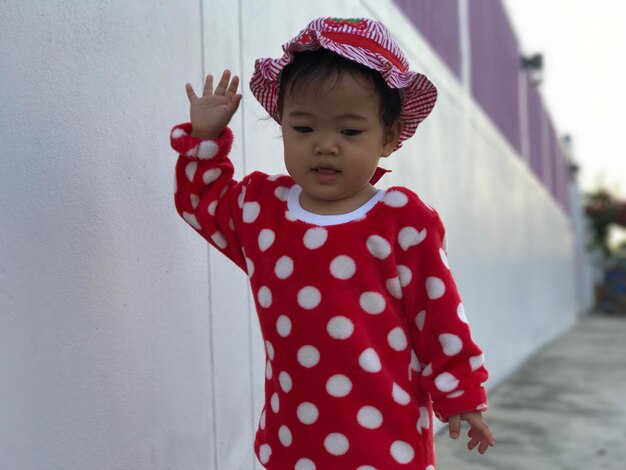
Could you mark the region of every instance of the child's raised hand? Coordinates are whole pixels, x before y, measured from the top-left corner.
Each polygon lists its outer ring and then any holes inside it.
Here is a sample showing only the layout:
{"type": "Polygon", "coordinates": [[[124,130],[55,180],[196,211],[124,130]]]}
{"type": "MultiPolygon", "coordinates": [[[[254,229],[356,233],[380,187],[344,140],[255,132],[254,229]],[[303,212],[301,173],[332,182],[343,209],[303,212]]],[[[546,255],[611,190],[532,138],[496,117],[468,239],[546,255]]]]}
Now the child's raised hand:
{"type": "Polygon", "coordinates": [[[202,96],[198,98],[189,82],[185,85],[190,104],[190,117],[192,125],[192,136],[207,139],[217,139],[229,122],[239,106],[242,96],[236,93],[239,83],[239,77],[235,75],[232,79],[230,70],[225,70],[215,90],[213,90],[213,78],[211,74],[207,75],[202,96]]]}
{"type": "Polygon", "coordinates": [[[484,454],[490,445],[492,448],[495,444],[492,432],[483,417],[481,412],[476,411],[452,415],[449,418],[449,435],[454,439],[459,438],[461,424],[461,420],[467,421],[470,425],[470,429],[468,433],[470,440],[468,444],[468,449],[472,450],[480,443],[478,450],[479,454],[484,454]]]}

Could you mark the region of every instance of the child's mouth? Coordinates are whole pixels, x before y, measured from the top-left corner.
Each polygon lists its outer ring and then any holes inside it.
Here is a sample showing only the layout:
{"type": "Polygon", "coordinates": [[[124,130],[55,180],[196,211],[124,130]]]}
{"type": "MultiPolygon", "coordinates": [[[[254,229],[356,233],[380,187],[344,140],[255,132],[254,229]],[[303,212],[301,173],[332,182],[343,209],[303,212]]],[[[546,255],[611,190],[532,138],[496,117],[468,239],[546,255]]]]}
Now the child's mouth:
{"type": "Polygon", "coordinates": [[[313,170],[318,173],[324,175],[333,175],[339,172],[335,169],[331,168],[314,168],[313,170]]]}

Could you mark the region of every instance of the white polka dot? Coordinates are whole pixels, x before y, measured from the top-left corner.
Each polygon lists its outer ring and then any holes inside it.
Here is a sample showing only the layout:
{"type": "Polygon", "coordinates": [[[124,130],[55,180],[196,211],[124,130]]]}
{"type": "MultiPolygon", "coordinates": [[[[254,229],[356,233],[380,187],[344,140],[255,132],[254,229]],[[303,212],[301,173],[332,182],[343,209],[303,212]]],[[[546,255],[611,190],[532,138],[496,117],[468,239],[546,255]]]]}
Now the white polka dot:
{"type": "Polygon", "coordinates": [[[278,413],[280,406],[279,397],[277,393],[274,393],[271,397],[270,403],[272,411],[275,413],[278,413]]]}
{"type": "Polygon", "coordinates": [[[471,370],[474,371],[478,370],[484,363],[485,359],[483,354],[479,354],[481,355],[474,356],[469,359],[471,370]]]}
{"type": "Polygon", "coordinates": [[[263,411],[262,411],[259,424],[261,429],[265,429],[266,423],[266,412],[264,408],[263,411]]]}
{"type": "Polygon", "coordinates": [[[353,259],[345,255],[340,255],[333,259],[330,265],[330,270],[332,275],[336,278],[342,280],[346,280],[352,277],[355,273],[356,269],[356,265],[353,259]]]}
{"type": "Polygon", "coordinates": [[[412,278],[412,271],[406,266],[402,265],[398,265],[397,268],[401,286],[405,287],[411,282],[412,278]]]}
{"type": "Polygon", "coordinates": [[[292,259],[288,256],[281,256],[277,261],[275,265],[274,271],[276,276],[280,279],[287,279],[293,272],[294,268],[294,264],[292,259]]]}
{"type": "Polygon", "coordinates": [[[288,196],[289,188],[282,186],[278,186],[280,187],[275,188],[274,193],[276,197],[280,200],[284,202],[287,201],[288,196]]]}
{"type": "Polygon", "coordinates": [[[172,130],[171,135],[172,138],[177,139],[184,135],[188,135],[187,134],[184,129],[180,128],[176,128],[172,130]]]}
{"type": "Polygon", "coordinates": [[[425,321],[426,313],[426,311],[422,311],[417,314],[416,319],[417,320],[415,320],[417,328],[421,331],[423,330],[425,321]]]}
{"type": "Polygon", "coordinates": [[[272,368],[271,363],[272,362],[268,361],[266,363],[266,379],[269,380],[272,378],[273,371],[272,368]]]}
{"type": "Polygon", "coordinates": [[[443,349],[444,354],[448,356],[453,356],[457,354],[462,350],[463,344],[461,339],[456,335],[447,333],[439,334],[439,341],[443,349]]]}
{"type": "Polygon", "coordinates": [[[424,229],[418,232],[414,227],[404,227],[399,231],[398,238],[398,242],[402,249],[406,251],[410,248],[419,244],[425,239],[428,231],[424,229]]]}
{"type": "Polygon", "coordinates": [[[416,425],[417,431],[421,433],[423,428],[424,429],[429,429],[430,427],[430,414],[427,407],[420,407],[419,410],[419,418],[416,425]]]}
{"type": "Polygon", "coordinates": [[[385,298],[380,293],[374,292],[366,292],[361,295],[359,300],[361,308],[366,312],[370,314],[379,314],[383,312],[386,306],[385,298]]]}
{"type": "Polygon", "coordinates": [[[414,350],[411,350],[410,368],[416,372],[420,372],[421,370],[421,366],[414,350]]]}
{"type": "Polygon", "coordinates": [[[443,249],[447,252],[448,251],[447,234],[444,234],[444,236],[442,240],[442,245],[443,249]]]}
{"type": "Polygon", "coordinates": [[[359,357],[359,364],[363,370],[367,372],[374,373],[378,372],[382,369],[381,364],[379,357],[376,352],[373,348],[368,348],[361,353],[359,357]]]}
{"type": "Polygon", "coordinates": [[[392,443],[391,449],[391,454],[395,461],[401,464],[406,464],[412,461],[414,457],[414,450],[411,445],[403,441],[397,440],[392,443]]]}
{"type": "Polygon", "coordinates": [[[268,356],[270,360],[274,360],[274,349],[272,343],[269,341],[265,341],[265,345],[268,356]]]}
{"type": "Polygon", "coordinates": [[[293,384],[292,380],[290,376],[287,372],[283,371],[279,373],[279,382],[282,389],[285,393],[289,393],[291,390],[293,386],[293,384]]]}
{"type": "Polygon", "coordinates": [[[285,214],[285,218],[289,221],[293,222],[299,219],[291,212],[290,211],[286,211],[285,214]]]}
{"type": "Polygon", "coordinates": [[[195,215],[191,213],[183,211],[182,214],[183,219],[190,225],[197,230],[201,230],[201,227],[195,215]]]}
{"type": "Polygon", "coordinates": [[[391,253],[391,247],[387,240],[381,236],[377,235],[372,235],[367,239],[366,243],[368,251],[375,257],[379,259],[386,259],[391,253]]]}
{"type": "Polygon", "coordinates": [[[223,234],[218,231],[211,235],[211,237],[212,241],[216,244],[215,245],[221,249],[225,249],[228,245],[227,241],[223,234]]]}
{"type": "Polygon", "coordinates": [[[259,215],[261,208],[259,202],[248,202],[243,205],[242,219],[246,223],[251,223],[255,221],[259,215]]]}
{"type": "Polygon", "coordinates": [[[360,466],[355,470],[378,470],[374,467],[369,465],[365,465],[361,466],[360,466]]]}
{"type": "Polygon", "coordinates": [[[203,173],[203,183],[206,185],[210,184],[216,180],[220,177],[222,172],[221,169],[217,168],[213,168],[208,170],[203,173]]]}
{"type": "Polygon", "coordinates": [[[295,465],[294,470],[316,470],[316,467],[313,461],[307,458],[302,458],[297,461],[295,465]]]}
{"type": "Polygon", "coordinates": [[[270,307],[272,303],[272,294],[270,290],[267,286],[262,286],[259,290],[257,294],[257,296],[258,302],[261,307],[266,308],[270,307]]]}
{"type": "Polygon", "coordinates": [[[403,295],[399,277],[395,277],[386,280],[386,286],[387,290],[391,295],[397,299],[401,299],[403,295]]]}
{"type": "Polygon", "coordinates": [[[290,430],[287,426],[283,425],[281,425],[278,432],[279,438],[280,441],[283,446],[288,447],[292,444],[292,435],[290,430]]]}
{"type": "Polygon", "coordinates": [[[197,157],[198,146],[196,145],[187,151],[185,155],[189,157],[197,157]]]}
{"type": "Polygon", "coordinates": [[[207,209],[210,216],[215,216],[216,210],[218,204],[218,200],[214,200],[209,204],[207,209]]]}
{"type": "Polygon", "coordinates": [[[306,345],[301,347],[298,351],[297,356],[298,362],[304,367],[309,368],[313,367],[318,364],[320,358],[320,354],[317,348],[310,345],[306,345]]]}
{"type": "Polygon", "coordinates": [[[443,248],[441,248],[440,247],[439,252],[442,262],[446,268],[450,269],[450,266],[448,261],[447,256],[443,248]]]}
{"type": "Polygon", "coordinates": [[[445,284],[440,278],[431,276],[427,278],[426,283],[426,288],[428,297],[432,300],[437,299],[443,296],[445,292],[445,284]]]}
{"type": "Polygon", "coordinates": [[[340,433],[331,433],[324,439],[324,446],[327,451],[331,454],[337,456],[345,454],[349,448],[349,442],[346,436],[340,433]]]}
{"type": "Polygon", "coordinates": [[[191,193],[190,194],[190,201],[192,205],[193,209],[197,209],[199,202],[199,195],[191,193]]]}
{"type": "Polygon", "coordinates": [[[354,329],[354,325],[352,321],[348,318],[344,316],[334,316],[327,324],[327,329],[328,333],[332,338],[342,340],[349,338],[353,333],[354,329]]]}
{"type": "Polygon", "coordinates": [[[311,286],[307,286],[299,290],[297,296],[298,304],[304,309],[309,310],[313,309],[319,305],[321,301],[321,295],[320,291],[316,288],[311,286]]]}
{"type": "Polygon", "coordinates": [[[456,391],[446,395],[446,398],[451,398],[451,399],[460,397],[461,396],[465,393],[464,392],[463,390],[459,390],[457,391],[456,391]]]}
{"type": "Polygon", "coordinates": [[[259,458],[261,462],[261,463],[265,464],[268,462],[271,455],[272,451],[271,447],[267,444],[264,444],[260,446],[259,451],[259,458]]]}
{"type": "Polygon", "coordinates": [[[279,174],[274,174],[272,175],[267,176],[267,180],[270,181],[275,181],[285,175],[279,174]]]}
{"type": "Polygon", "coordinates": [[[230,218],[229,219],[228,225],[231,231],[234,231],[235,229],[234,221],[233,221],[232,217],[230,218]]]}
{"type": "Polygon", "coordinates": [[[277,320],[276,324],[276,328],[279,335],[283,337],[287,337],[290,333],[292,328],[292,324],[290,319],[284,315],[280,315],[277,320]]]}
{"type": "Polygon", "coordinates": [[[204,140],[198,145],[198,149],[197,158],[206,160],[211,159],[218,153],[219,149],[218,145],[214,141],[210,140],[204,140]]]}
{"type": "Polygon", "coordinates": [[[327,230],[321,227],[317,227],[306,230],[303,241],[305,246],[309,249],[313,250],[318,248],[322,246],[326,242],[328,235],[327,230]]]}
{"type": "Polygon", "coordinates": [[[193,161],[188,163],[185,167],[185,173],[189,181],[192,182],[195,175],[197,169],[198,163],[197,161],[193,161]]]}
{"type": "Polygon", "coordinates": [[[406,405],[410,403],[410,396],[405,390],[395,383],[394,382],[392,389],[392,395],[395,402],[401,405],[406,405]]]}
{"type": "Polygon", "coordinates": [[[254,273],[254,263],[250,259],[246,257],[245,259],[246,261],[246,265],[248,277],[252,277],[254,273]]]}
{"type": "Polygon", "coordinates": [[[460,302],[457,308],[457,315],[462,322],[467,324],[468,322],[463,304],[461,303],[460,302]]]}
{"type": "Polygon", "coordinates": [[[434,465],[428,465],[425,470],[436,470],[434,465]]]}
{"type": "Polygon", "coordinates": [[[445,372],[438,375],[435,379],[435,384],[438,389],[442,392],[446,393],[451,392],[457,388],[459,384],[459,380],[453,375],[447,372],[445,372]]]}
{"type": "Polygon", "coordinates": [[[269,229],[264,229],[260,231],[258,238],[258,244],[261,251],[266,251],[274,243],[275,239],[275,234],[273,230],[269,229]]]}
{"type": "Polygon", "coordinates": [[[319,412],[317,407],[312,403],[308,402],[304,402],[297,406],[296,414],[299,420],[304,424],[308,425],[312,424],[316,422],[319,416],[319,412]]]}
{"type": "Polygon", "coordinates": [[[340,374],[336,374],[329,378],[326,384],[326,389],[329,395],[336,397],[343,397],[349,394],[352,388],[352,383],[348,377],[344,375],[340,374]]]}
{"type": "Polygon", "coordinates": [[[370,429],[374,429],[378,428],[382,425],[383,419],[382,413],[376,408],[371,406],[364,406],[357,412],[357,420],[360,425],[365,428],[370,429]]]}
{"type": "Polygon", "coordinates": [[[407,195],[399,191],[387,191],[382,201],[387,205],[391,207],[402,207],[406,205],[408,201],[407,195]]]}
{"type": "Polygon", "coordinates": [[[407,338],[405,333],[401,327],[394,327],[389,333],[387,337],[388,342],[391,348],[397,351],[402,351],[406,349],[408,344],[407,338]]]}
{"type": "Polygon", "coordinates": [[[246,186],[243,186],[241,191],[238,197],[238,206],[241,208],[243,208],[244,201],[247,188],[246,186]]]}
{"type": "Polygon", "coordinates": [[[431,375],[433,371],[432,367],[432,363],[429,363],[429,364],[425,366],[422,372],[422,376],[426,377],[431,375]]]}

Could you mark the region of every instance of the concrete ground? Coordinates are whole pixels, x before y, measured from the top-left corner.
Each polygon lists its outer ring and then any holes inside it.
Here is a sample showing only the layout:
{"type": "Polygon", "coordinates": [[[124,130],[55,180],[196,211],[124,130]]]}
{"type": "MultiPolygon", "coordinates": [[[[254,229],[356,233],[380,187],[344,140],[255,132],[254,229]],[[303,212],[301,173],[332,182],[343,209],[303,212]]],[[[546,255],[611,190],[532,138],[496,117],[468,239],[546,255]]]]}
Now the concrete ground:
{"type": "Polygon", "coordinates": [[[582,319],[578,325],[530,360],[521,370],[490,394],[490,410],[485,416],[495,435],[496,445],[483,455],[466,450],[467,428],[463,428],[462,437],[455,441],[448,437],[446,428],[435,439],[438,470],[504,469],[509,470],[582,470],[600,469],[626,470],[626,315],[609,316],[601,314],[594,314],[582,319]]]}

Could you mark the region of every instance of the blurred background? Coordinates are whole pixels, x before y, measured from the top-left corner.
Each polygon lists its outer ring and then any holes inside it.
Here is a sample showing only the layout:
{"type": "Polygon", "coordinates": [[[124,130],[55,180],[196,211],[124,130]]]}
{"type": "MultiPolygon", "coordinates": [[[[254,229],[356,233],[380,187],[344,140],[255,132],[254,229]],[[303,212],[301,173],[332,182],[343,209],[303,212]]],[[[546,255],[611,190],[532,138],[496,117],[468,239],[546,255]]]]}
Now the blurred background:
{"type": "Polygon", "coordinates": [[[427,74],[440,90],[437,106],[412,139],[384,163],[392,170],[379,186],[407,185],[438,210],[447,226],[449,257],[476,340],[484,350],[491,375],[487,386],[496,396],[541,351],[594,318],[620,319],[626,310],[626,163],[622,157],[626,75],[622,47],[626,42],[620,22],[626,12],[624,2],[569,0],[362,0],[299,2],[284,0],[104,1],[4,0],[0,17],[0,328],[0,470],[103,469],[260,469],[251,448],[262,405],[265,353],[245,275],[214,251],[177,216],[173,203],[173,172],[176,156],[169,146],[170,127],[189,118],[185,82],[200,90],[204,75],[229,68],[242,76],[244,100],[232,124],[236,138],[232,155],[239,177],[254,170],[283,174],[280,128],[268,118],[247,87],[255,58],[279,56],[282,45],[316,16],[371,17],[384,23],[406,53],[412,69],[427,74]]]}

